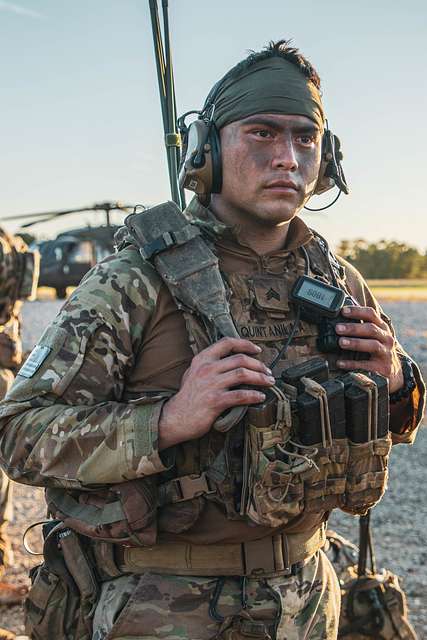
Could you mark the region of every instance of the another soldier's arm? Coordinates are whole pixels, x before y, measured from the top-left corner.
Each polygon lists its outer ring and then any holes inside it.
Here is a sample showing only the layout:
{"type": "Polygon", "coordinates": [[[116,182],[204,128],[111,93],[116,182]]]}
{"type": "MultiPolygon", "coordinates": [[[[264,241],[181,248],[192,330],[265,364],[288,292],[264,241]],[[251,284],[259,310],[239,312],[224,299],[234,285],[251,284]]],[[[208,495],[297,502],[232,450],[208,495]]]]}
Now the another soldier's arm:
{"type": "MultiPolygon", "coordinates": [[[[422,418],[425,402],[425,386],[416,362],[412,361],[412,368],[417,385],[410,396],[397,403],[391,405],[390,426],[392,434],[393,443],[413,443],[418,427],[422,418]]],[[[364,280],[357,270],[344,260],[340,259],[346,269],[347,280],[353,295],[362,306],[371,307],[385,325],[386,330],[395,338],[395,333],[391,321],[383,311],[364,280]]],[[[396,339],[391,354],[394,359],[400,355],[408,355],[396,339]]],[[[351,330],[358,329],[358,325],[353,325],[351,330]]],[[[350,344],[348,348],[355,348],[355,344],[350,344]]]]}
{"type": "Polygon", "coordinates": [[[114,483],[158,472],[165,469],[157,449],[157,426],[163,400],[151,399],[145,405],[121,401],[127,375],[132,368],[145,326],[151,314],[160,283],[154,274],[141,272],[132,262],[113,258],[114,264],[107,262],[97,266],[68,300],[54,322],[43,335],[34,354],[24,366],[14,385],[0,408],[0,454],[3,467],[12,479],[35,485],[78,487],[114,483]]]}

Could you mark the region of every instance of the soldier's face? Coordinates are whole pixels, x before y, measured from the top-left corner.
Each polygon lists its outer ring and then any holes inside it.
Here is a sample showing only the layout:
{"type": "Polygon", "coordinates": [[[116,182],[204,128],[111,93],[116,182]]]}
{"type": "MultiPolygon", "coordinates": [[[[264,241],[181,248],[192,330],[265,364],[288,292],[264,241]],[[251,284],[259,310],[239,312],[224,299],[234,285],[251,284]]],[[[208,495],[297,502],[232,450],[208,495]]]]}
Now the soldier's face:
{"type": "Polygon", "coordinates": [[[220,132],[223,176],[222,192],[216,196],[214,201],[220,201],[220,206],[240,222],[252,220],[257,223],[276,226],[290,221],[302,207],[313,190],[316,183],[319,170],[321,150],[321,132],[316,124],[306,116],[270,114],[261,114],[251,116],[223,127],[220,132]]]}

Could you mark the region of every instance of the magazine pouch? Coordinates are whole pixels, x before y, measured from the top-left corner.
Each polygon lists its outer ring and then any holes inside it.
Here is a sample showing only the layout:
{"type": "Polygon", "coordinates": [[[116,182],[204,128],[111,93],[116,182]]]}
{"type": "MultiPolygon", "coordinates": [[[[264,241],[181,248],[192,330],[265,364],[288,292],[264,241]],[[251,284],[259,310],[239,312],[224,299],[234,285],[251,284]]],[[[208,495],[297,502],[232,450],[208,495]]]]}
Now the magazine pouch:
{"type": "Polygon", "coordinates": [[[43,528],[50,529],[45,540],[43,553],[44,562],[30,570],[31,588],[24,604],[26,633],[34,640],[46,640],[51,638],[57,640],[92,640],[92,620],[98,596],[97,583],[92,564],[78,535],[58,521],[53,521],[43,528]]]}
{"type": "Polygon", "coordinates": [[[377,374],[353,372],[346,375],[343,379],[345,387],[346,411],[346,427],[349,446],[349,457],[344,500],[341,508],[345,511],[354,514],[363,515],[380,500],[387,486],[388,470],[388,460],[391,447],[391,438],[388,429],[389,412],[388,407],[388,384],[386,378],[377,374]]]}

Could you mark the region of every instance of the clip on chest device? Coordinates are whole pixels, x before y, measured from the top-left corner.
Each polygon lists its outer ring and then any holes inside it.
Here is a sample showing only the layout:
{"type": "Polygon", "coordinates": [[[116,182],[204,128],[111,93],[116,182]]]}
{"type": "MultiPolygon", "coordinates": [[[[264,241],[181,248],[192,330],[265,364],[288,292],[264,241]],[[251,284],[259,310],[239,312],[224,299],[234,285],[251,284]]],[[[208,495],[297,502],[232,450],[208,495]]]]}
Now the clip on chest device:
{"type": "Polygon", "coordinates": [[[339,337],[336,332],[335,326],[340,323],[358,323],[362,321],[344,317],[342,313],[343,306],[356,306],[355,301],[346,292],[339,288],[306,275],[298,278],[292,290],[290,298],[300,309],[302,319],[315,324],[319,327],[319,336],[317,342],[318,350],[324,353],[342,353],[347,360],[369,360],[369,354],[362,352],[342,350],[339,345],[339,337]]]}

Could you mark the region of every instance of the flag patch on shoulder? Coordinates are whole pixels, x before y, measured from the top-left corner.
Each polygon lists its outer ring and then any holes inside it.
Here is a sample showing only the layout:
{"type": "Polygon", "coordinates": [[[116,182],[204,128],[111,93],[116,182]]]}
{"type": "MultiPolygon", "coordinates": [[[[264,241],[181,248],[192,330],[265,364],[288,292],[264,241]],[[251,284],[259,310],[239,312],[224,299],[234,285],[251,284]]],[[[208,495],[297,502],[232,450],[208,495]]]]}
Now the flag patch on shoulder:
{"type": "Polygon", "coordinates": [[[31,378],[41,366],[48,356],[52,349],[46,346],[36,345],[19,371],[17,375],[22,376],[26,378],[31,378]]]}

